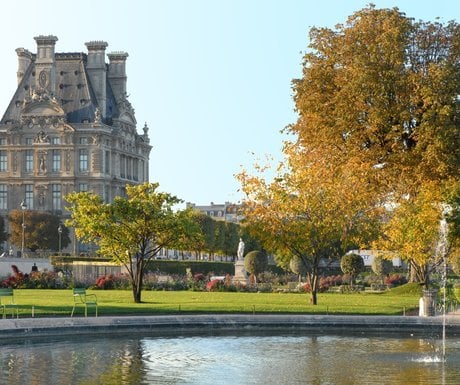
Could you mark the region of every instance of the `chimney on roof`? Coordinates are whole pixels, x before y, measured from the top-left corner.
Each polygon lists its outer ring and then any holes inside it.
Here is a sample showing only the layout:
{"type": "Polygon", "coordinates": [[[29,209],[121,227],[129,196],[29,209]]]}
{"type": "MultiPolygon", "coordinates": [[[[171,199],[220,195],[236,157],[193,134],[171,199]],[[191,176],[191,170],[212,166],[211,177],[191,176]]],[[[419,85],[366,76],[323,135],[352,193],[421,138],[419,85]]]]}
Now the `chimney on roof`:
{"type": "Polygon", "coordinates": [[[48,93],[54,94],[56,81],[55,50],[55,45],[58,38],[52,35],[45,36],[41,35],[34,38],[37,44],[37,54],[35,62],[35,70],[36,74],[35,79],[35,89],[50,92],[48,93]]]}
{"type": "Polygon", "coordinates": [[[106,74],[105,53],[108,43],[101,41],[93,41],[85,43],[88,50],[87,64],[86,68],[88,73],[89,79],[93,88],[102,117],[106,117],[106,74]]]}
{"type": "Polygon", "coordinates": [[[23,48],[18,48],[17,47],[16,52],[18,56],[18,62],[17,81],[18,85],[19,85],[23,78],[26,71],[30,64],[32,60],[32,54],[27,50],[23,48]]]}
{"type": "Polygon", "coordinates": [[[126,74],[126,60],[129,55],[125,52],[113,52],[108,54],[109,62],[108,78],[116,100],[118,101],[126,96],[127,75],[126,74]]]}

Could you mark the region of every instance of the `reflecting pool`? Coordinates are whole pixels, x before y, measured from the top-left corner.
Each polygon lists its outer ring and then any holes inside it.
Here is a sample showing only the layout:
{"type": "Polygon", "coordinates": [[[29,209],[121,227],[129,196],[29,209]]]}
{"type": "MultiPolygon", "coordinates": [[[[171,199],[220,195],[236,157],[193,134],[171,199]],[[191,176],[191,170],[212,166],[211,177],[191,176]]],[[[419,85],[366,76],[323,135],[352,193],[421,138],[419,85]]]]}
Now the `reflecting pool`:
{"type": "Polygon", "coordinates": [[[236,336],[192,336],[177,338],[128,336],[110,338],[78,337],[70,341],[24,342],[2,346],[0,352],[0,383],[11,385],[45,384],[54,385],[69,385],[172,384],[176,385],[261,384],[265,385],[324,384],[338,385],[375,384],[381,385],[416,384],[434,385],[439,384],[460,385],[460,339],[448,339],[445,363],[440,358],[441,341],[432,339],[314,335],[236,336]]]}

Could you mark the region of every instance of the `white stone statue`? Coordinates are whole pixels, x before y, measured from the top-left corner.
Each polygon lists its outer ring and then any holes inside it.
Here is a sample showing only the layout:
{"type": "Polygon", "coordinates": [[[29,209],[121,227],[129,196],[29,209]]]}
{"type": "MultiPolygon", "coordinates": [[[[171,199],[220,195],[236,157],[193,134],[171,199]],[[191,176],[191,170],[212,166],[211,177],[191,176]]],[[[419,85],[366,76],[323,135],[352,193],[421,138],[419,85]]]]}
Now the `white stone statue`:
{"type": "Polygon", "coordinates": [[[46,163],[45,152],[42,152],[39,158],[39,169],[40,173],[45,173],[46,171],[46,163]]]}
{"type": "Polygon", "coordinates": [[[244,252],[245,244],[241,238],[240,239],[238,246],[237,254],[238,260],[243,260],[244,258],[244,252]]]}
{"type": "Polygon", "coordinates": [[[100,123],[101,121],[101,112],[99,108],[100,107],[96,107],[95,112],[95,118],[94,122],[96,123],[100,123]]]}

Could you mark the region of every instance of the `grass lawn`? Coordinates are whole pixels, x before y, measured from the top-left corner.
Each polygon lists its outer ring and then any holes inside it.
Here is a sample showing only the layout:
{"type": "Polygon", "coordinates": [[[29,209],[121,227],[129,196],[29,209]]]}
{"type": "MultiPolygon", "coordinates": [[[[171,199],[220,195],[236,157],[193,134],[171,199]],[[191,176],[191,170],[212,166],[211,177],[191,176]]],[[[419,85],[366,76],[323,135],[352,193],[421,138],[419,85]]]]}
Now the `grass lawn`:
{"type": "MultiPolygon", "coordinates": [[[[150,291],[146,290],[142,292],[142,303],[138,304],[133,302],[132,292],[128,290],[88,290],[88,293],[93,293],[97,295],[99,315],[143,315],[193,313],[285,313],[324,314],[346,314],[395,315],[412,312],[418,307],[419,295],[417,291],[390,291],[383,293],[353,293],[349,294],[329,293],[318,293],[318,305],[314,306],[309,303],[310,294],[288,293],[251,293],[172,291],[150,291]]],[[[35,317],[44,316],[70,316],[73,305],[72,290],[14,289],[15,301],[19,307],[20,317],[31,317],[33,308],[35,317]]],[[[80,305],[77,309],[75,315],[80,316],[84,314],[84,308],[80,305]]],[[[88,314],[93,316],[93,309],[88,309],[88,314]]]]}

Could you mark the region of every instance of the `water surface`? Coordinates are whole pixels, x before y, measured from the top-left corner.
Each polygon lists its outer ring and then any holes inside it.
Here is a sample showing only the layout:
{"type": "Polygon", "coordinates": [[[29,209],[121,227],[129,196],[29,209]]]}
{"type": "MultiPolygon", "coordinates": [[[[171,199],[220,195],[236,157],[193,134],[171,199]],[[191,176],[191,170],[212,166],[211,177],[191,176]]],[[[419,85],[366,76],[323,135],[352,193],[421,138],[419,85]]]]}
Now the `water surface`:
{"type": "Polygon", "coordinates": [[[198,336],[167,338],[129,336],[108,338],[80,337],[68,341],[26,342],[1,346],[0,355],[0,384],[17,385],[39,384],[44,385],[100,385],[143,384],[182,385],[255,384],[272,385],[319,384],[349,385],[364,384],[393,385],[424,384],[428,385],[445,384],[460,385],[460,339],[448,339],[447,344],[447,361],[443,363],[440,357],[441,342],[435,339],[340,336],[279,335],[275,336],[198,336]]]}

